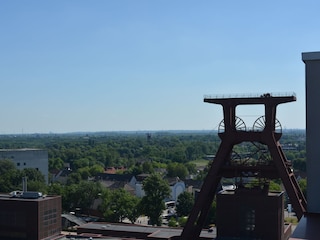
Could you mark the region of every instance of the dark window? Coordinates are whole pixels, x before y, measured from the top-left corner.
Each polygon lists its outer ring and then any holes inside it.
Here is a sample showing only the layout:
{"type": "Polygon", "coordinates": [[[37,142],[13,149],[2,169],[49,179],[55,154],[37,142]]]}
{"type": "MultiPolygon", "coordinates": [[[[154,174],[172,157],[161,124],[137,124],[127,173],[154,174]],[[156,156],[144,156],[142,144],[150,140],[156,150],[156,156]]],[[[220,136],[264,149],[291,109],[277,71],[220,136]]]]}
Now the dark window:
{"type": "Polygon", "coordinates": [[[255,210],[253,209],[249,209],[251,210],[247,211],[246,216],[246,231],[252,232],[253,230],[254,232],[255,226],[255,210]]]}
{"type": "Polygon", "coordinates": [[[254,234],[256,224],[255,211],[256,210],[251,207],[247,206],[242,206],[241,209],[241,222],[240,220],[241,226],[241,231],[244,236],[254,236],[251,234],[254,234]]]}

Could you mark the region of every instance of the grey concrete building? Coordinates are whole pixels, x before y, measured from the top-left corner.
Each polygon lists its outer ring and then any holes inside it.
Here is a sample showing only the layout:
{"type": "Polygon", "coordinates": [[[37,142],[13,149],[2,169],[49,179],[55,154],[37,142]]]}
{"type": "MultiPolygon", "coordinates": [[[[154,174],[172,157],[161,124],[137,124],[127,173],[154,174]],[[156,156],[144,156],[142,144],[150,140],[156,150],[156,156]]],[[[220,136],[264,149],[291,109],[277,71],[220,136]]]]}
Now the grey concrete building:
{"type": "Polygon", "coordinates": [[[32,149],[26,148],[28,149],[0,149],[0,159],[5,159],[12,160],[18,169],[22,170],[23,169],[27,168],[31,168],[39,170],[45,177],[46,182],[48,183],[48,153],[46,150],[36,149],[32,149]]]}
{"type": "Polygon", "coordinates": [[[320,130],[319,126],[320,120],[320,110],[319,103],[320,97],[319,93],[320,85],[320,52],[307,52],[302,54],[302,59],[305,64],[305,75],[306,97],[306,146],[307,168],[307,212],[300,221],[290,239],[291,240],[307,240],[319,239],[320,233],[320,202],[319,181],[320,159],[320,153],[319,142],[320,130]]]}
{"type": "Polygon", "coordinates": [[[305,80],[306,88],[306,136],[307,168],[307,177],[308,181],[307,188],[307,192],[308,212],[313,213],[320,213],[320,200],[319,181],[320,159],[320,150],[319,146],[320,128],[319,126],[320,122],[320,106],[319,108],[320,97],[319,93],[320,87],[320,52],[307,52],[302,54],[302,59],[305,64],[305,72],[306,76],[305,80]]]}

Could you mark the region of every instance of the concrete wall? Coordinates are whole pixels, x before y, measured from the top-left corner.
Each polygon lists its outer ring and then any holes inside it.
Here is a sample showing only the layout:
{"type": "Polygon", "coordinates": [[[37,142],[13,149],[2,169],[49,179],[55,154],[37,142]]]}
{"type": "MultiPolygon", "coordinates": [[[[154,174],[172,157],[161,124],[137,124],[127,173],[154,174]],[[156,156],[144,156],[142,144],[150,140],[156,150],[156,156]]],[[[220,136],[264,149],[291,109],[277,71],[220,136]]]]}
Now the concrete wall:
{"type": "Polygon", "coordinates": [[[48,183],[48,153],[46,150],[34,149],[0,149],[0,159],[5,159],[12,160],[15,164],[17,168],[21,170],[27,168],[31,168],[39,170],[45,177],[46,182],[48,183]]]}
{"type": "Polygon", "coordinates": [[[320,157],[320,149],[319,145],[320,141],[320,73],[320,52],[309,52],[305,53],[302,53],[302,59],[305,63],[305,69],[306,101],[306,135],[307,167],[307,196],[308,212],[315,213],[320,213],[320,193],[319,189],[320,157]]]}

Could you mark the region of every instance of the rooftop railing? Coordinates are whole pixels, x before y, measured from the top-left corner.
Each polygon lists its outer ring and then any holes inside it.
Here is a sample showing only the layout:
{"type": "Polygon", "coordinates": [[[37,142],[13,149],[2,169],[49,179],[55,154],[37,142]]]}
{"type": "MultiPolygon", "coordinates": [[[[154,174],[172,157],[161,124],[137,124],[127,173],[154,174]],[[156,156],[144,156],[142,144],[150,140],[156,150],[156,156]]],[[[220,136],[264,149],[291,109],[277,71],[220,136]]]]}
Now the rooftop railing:
{"type": "Polygon", "coordinates": [[[204,95],[204,98],[207,99],[218,99],[237,98],[250,98],[269,97],[296,97],[296,94],[293,92],[283,92],[279,93],[243,93],[225,94],[214,94],[204,95]]]}

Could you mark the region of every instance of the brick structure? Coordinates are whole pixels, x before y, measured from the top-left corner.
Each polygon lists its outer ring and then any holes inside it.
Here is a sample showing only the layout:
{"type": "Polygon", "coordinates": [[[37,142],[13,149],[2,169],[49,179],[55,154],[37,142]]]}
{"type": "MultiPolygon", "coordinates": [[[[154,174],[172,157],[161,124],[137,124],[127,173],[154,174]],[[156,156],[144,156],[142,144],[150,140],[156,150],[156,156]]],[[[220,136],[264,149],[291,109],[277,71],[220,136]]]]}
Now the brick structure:
{"type": "Polygon", "coordinates": [[[217,234],[219,240],[228,239],[268,239],[279,240],[284,239],[284,215],[283,192],[269,192],[258,190],[237,189],[236,191],[223,191],[217,194],[217,234]]]}
{"type": "Polygon", "coordinates": [[[36,240],[45,239],[54,236],[59,235],[61,230],[61,196],[52,196],[42,197],[35,199],[11,198],[5,195],[0,195],[0,239],[21,239],[36,240]]]}

